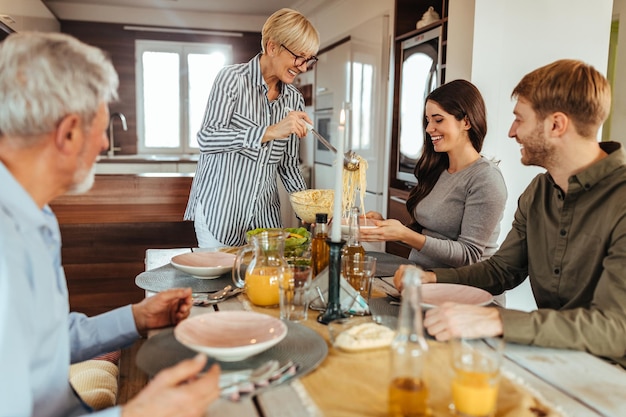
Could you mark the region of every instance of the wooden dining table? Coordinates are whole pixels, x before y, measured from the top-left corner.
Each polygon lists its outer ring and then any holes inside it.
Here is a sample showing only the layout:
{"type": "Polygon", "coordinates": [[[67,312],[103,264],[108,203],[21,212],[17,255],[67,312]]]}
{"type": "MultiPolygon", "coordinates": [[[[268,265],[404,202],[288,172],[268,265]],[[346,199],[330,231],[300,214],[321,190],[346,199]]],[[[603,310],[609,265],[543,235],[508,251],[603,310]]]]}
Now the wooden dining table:
{"type": "MultiPolygon", "coordinates": [[[[554,417],[558,416],[591,417],[626,417],[626,371],[585,352],[506,344],[496,417],[554,417]]],[[[387,417],[387,394],[389,375],[390,351],[386,349],[355,353],[344,352],[333,347],[329,340],[328,327],[316,321],[318,312],[310,310],[309,319],[299,324],[315,331],[326,342],[328,349],[326,356],[316,367],[305,374],[270,389],[262,390],[256,394],[244,396],[237,402],[221,398],[210,406],[206,415],[221,417],[303,417],[307,416],[350,417],[387,417]]],[[[434,416],[455,416],[450,407],[450,383],[452,378],[448,344],[430,339],[425,379],[430,388],[429,402],[434,416]]],[[[191,315],[230,310],[248,310],[279,317],[279,308],[262,308],[252,305],[244,293],[210,307],[193,307],[191,315]]],[[[191,247],[172,249],[147,249],[145,261],[147,272],[167,265],[173,256],[192,251],[191,247]]],[[[376,278],[372,297],[381,303],[385,293],[381,291],[387,284],[381,278],[376,278]]]]}

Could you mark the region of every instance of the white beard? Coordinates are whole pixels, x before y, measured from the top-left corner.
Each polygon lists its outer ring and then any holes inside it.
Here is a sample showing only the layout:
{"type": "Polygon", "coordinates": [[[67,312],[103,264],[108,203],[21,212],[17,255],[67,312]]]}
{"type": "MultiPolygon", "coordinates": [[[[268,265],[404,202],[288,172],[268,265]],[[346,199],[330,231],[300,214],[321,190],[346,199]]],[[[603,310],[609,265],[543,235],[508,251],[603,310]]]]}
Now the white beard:
{"type": "Polygon", "coordinates": [[[74,183],[72,187],[68,190],[66,194],[72,195],[81,194],[85,193],[91,189],[94,183],[95,179],[95,172],[96,168],[94,163],[88,171],[83,169],[77,171],[74,177],[74,183]]]}

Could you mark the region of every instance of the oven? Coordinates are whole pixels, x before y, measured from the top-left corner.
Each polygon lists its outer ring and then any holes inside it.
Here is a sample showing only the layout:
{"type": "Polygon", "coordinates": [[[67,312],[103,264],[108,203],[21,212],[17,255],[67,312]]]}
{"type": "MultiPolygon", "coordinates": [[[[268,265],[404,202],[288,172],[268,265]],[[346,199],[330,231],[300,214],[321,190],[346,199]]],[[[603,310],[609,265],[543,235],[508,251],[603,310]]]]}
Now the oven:
{"type": "MultiPolygon", "coordinates": [[[[314,117],[315,127],[316,131],[335,147],[337,146],[336,140],[338,133],[338,121],[334,119],[338,117],[334,113],[333,109],[328,108],[314,111],[314,117]]],[[[314,148],[314,162],[317,163],[331,166],[333,164],[336,157],[334,153],[327,148],[317,139],[314,148]]]]}

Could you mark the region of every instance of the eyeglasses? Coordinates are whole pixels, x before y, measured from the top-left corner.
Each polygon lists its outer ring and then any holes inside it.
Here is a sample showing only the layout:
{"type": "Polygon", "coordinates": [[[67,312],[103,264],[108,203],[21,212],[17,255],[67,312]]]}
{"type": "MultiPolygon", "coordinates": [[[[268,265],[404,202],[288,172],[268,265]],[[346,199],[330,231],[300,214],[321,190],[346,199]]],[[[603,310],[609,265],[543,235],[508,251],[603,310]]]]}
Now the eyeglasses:
{"type": "Polygon", "coordinates": [[[312,56],[308,58],[307,58],[297,55],[286,47],[284,44],[281,44],[282,47],[291,54],[294,58],[294,66],[299,67],[306,63],[307,70],[309,70],[313,68],[318,60],[317,56],[312,56]]]}

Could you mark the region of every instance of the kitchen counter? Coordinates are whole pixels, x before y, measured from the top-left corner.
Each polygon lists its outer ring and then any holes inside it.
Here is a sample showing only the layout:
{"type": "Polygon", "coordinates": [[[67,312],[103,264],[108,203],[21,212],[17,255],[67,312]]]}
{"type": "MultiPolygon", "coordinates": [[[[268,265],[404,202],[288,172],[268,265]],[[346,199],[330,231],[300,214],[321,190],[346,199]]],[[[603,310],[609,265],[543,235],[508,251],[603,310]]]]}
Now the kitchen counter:
{"type": "Polygon", "coordinates": [[[157,154],[148,154],[144,155],[136,154],[134,155],[118,155],[111,157],[105,156],[101,156],[97,162],[96,169],[96,174],[128,174],[151,173],[194,173],[199,156],[198,154],[177,155],[157,154]]]}
{"type": "MultiPolygon", "coordinates": [[[[89,315],[98,314],[119,306],[140,301],[144,293],[134,285],[134,277],[145,269],[143,260],[146,248],[165,247],[197,246],[193,222],[182,220],[193,178],[191,174],[165,173],[148,173],[150,174],[96,175],[94,186],[86,194],[61,196],[51,202],[51,207],[57,216],[63,240],[62,257],[68,284],[71,310],[83,312],[89,315]]],[[[141,164],[124,164],[128,166],[140,166],[141,164]]]]}
{"type": "Polygon", "coordinates": [[[139,163],[162,162],[197,162],[199,158],[198,154],[175,155],[159,154],[134,154],[132,155],[116,155],[112,157],[106,156],[100,156],[98,163],[110,164],[111,163],[139,163]]]}

